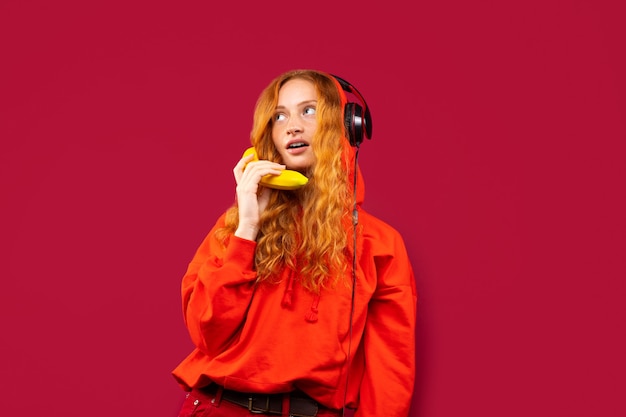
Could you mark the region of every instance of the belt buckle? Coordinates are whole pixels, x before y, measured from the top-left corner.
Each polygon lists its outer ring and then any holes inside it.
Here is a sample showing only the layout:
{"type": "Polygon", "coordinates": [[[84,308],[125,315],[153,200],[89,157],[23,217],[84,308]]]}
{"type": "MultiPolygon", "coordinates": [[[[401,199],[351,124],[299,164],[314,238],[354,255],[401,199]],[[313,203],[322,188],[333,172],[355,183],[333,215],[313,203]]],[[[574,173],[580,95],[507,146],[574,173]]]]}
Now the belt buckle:
{"type": "Polygon", "coordinates": [[[263,411],[263,409],[256,408],[258,409],[253,409],[253,404],[254,398],[252,397],[248,397],[248,408],[249,412],[256,414],[261,414],[268,413],[270,410],[270,397],[266,395],[266,407],[263,411]]]}

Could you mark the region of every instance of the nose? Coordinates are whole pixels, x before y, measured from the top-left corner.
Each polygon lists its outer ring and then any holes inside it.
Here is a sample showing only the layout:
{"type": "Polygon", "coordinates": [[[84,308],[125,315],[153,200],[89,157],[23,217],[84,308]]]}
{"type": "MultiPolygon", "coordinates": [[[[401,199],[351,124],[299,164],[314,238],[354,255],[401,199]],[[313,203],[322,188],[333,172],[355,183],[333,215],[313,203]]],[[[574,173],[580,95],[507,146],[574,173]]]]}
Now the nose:
{"type": "Polygon", "coordinates": [[[291,135],[302,132],[302,127],[301,125],[296,118],[291,118],[287,126],[286,132],[289,136],[290,133],[291,135]]]}

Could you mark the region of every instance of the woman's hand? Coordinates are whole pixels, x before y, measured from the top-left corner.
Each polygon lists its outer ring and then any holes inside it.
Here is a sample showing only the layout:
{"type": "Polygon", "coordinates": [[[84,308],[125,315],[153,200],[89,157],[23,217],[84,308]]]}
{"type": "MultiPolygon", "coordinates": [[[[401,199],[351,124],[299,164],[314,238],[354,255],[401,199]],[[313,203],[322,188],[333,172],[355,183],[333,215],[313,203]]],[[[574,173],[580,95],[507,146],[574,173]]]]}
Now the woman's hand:
{"type": "Polygon", "coordinates": [[[254,153],[239,160],[233,170],[235,178],[237,184],[236,189],[237,200],[239,209],[239,224],[235,234],[238,237],[250,240],[255,240],[259,230],[259,224],[260,216],[267,206],[271,190],[258,184],[264,175],[278,175],[285,169],[284,165],[265,160],[253,161],[254,153]]]}

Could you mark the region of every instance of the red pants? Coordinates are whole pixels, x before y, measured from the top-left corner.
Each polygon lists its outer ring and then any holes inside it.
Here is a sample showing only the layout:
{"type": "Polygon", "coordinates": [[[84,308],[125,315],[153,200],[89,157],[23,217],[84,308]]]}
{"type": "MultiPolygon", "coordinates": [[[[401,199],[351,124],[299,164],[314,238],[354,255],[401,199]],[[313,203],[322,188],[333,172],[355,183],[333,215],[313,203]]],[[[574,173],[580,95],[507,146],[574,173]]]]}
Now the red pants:
{"type": "MultiPolygon", "coordinates": [[[[246,408],[221,399],[220,392],[210,393],[203,390],[194,389],[188,393],[178,417],[251,417],[265,415],[252,413],[246,408]]],[[[342,415],[341,410],[334,410],[321,407],[316,416],[323,417],[338,417],[342,415]]],[[[288,402],[284,408],[288,411],[288,402]]],[[[283,415],[288,416],[288,413],[283,415]]],[[[273,416],[278,416],[274,413],[273,416]]]]}

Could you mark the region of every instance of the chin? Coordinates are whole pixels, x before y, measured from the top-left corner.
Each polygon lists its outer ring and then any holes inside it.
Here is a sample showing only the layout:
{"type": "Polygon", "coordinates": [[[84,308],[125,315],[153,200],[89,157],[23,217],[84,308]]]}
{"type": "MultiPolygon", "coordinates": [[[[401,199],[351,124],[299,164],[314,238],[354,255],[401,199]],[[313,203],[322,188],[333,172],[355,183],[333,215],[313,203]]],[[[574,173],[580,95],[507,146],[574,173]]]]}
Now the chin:
{"type": "Polygon", "coordinates": [[[304,174],[307,170],[308,171],[313,164],[313,161],[308,160],[302,160],[301,158],[297,158],[301,160],[299,160],[286,163],[287,169],[294,170],[304,174]]]}
{"type": "Polygon", "coordinates": [[[310,167],[310,165],[302,166],[304,165],[293,165],[289,166],[288,164],[287,169],[300,172],[300,173],[305,174],[307,173],[310,167]]]}

